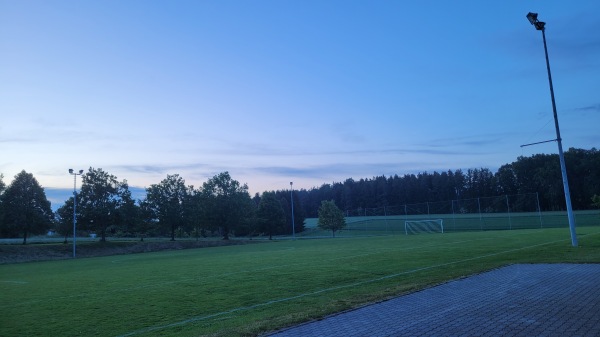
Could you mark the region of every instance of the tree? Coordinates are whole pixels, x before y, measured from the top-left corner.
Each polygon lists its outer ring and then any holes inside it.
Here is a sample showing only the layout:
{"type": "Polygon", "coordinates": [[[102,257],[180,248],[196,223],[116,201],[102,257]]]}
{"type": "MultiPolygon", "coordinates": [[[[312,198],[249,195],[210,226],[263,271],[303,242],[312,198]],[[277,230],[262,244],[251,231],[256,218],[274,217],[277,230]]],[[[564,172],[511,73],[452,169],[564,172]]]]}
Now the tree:
{"type": "Polygon", "coordinates": [[[140,237],[140,241],[144,241],[144,237],[148,236],[151,230],[157,227],[157,221],[153,211],[146,199],[139,202],[138,213],[138,219],[135,223],[133,230],[140,237]]]}
{"type": "Polygon", "coordinates": [[[121,198],[119,208],[117,214],[116,225],[125,235],[129,236],[133,235],[138,227],[138,223],[140,220],[140,211],[139,206],[133,199],[126,180],[124,180],[119,186],[119,194],[121,198]]]}
{"type": "Polygon", "coordinates": [[[4,216],[2,215],[4,214],[3,210],[2,195],[6,187],[6,186],[3,180],[4,175],[0,173],[0,237],[3,237],[3,232],[2,230],[4,226],[3,225],[4,216]]]}
{"type": "Polygon", "coordinates": [[[67,237],[72,234],[73,226],[73,197],[70,197],[62,206],[57,209],[56,214],[56,219],[57,229],[58,233],[64,236],[64,244],[68,243],[67,242],[67,237]]]}
{"type": "Polygon", "coordinates": [[[186,222],[184,212],[184,204],[190,193],[185,185],[184,179],[177,174],[173,175],[167,175],[167,178],[163,180],[158,184],[154,184],[146,189],[147,194],[146,199],[149,208],[152,212],[160,227],[170,231],[171,241],[175,241],[175,235],[176,229],[185,227],[186,222]]]}
{"type": "Polygon", "coordinates": [[[87,173],[82,176],[82,185],[80,195],[77,201],[78,219],[78,223],[82,223],[84,227],[88,226],[91,229],[100,232],[102,242],[106,241],[106,233],[110,226],[114,226],[118,221],[118,213],[125,197],[124,196],[128,191],[128,187],[126,181],[122,182],[118,182],[116,177],[102,170],[101,168],[97,169],[90,167],[87,173]]]}
{"type": "Polygon", "coordinates": [[[289,190],[284,190],[275,192],[276,197],[279,201],[285,213],[285,219],[286,223],[283,229],[283,234],[292,234],[293,232],[298,233],[304,231],[304,224],[306,216],[304,210],[300,197],[301,191],[293,191],[291,194],[289,190]],[[293,225],[294,223],[294,230],[292,230],[292,201],[289,197],[293,198],[293,202],[294,210],[293,214],[294,218],[293,225]]]}
{"type": "Polygon", "coordinates": [[[184,220],[187,225],[191,228],[192,232],[192,236],[198,241],[200,236],[204,237],[206,236],[205,229],[206,226],[205,222],[205,204],[200,191],[194,189],[190,186],[188,194],[183,203],[183,208],[184,220]]]}
{"type": "Polygon", "coordinates": [[[333,200],[329,201],[323,200],[320,207],[318,211],[318,227],[319,227],[325,230],[332,230],[332,236],[335,237],[335,232],[345,227],[346,225],[345,219],[342,211],[338,208],[333,200]]]}
{"type": "Polygon", "coordinates": [[[495,175],[496,176],[496,180],[498,184],[498,191],[503,194],[510,195],[517,194],[518,190],[517,177],[512,165],[510,164],[505,164],[499,168],[495,175]]]}
{"type": "MultiPolygon", "coordinates": [[[[531,193],[539,192],[540,206],[542,210],[564,210],[565,204],[558,154],[536,154],[529,157],[519,157],[512,163],[503,165],[495,173],[485,168],[441,172],[410,174],[402,176],[394,175],[387,178],[383,176],[357,180],[349,178],[342,182],[327,183],[309,190],[296,190],[302,203],[295,206],[295,211],[301,209],[307,217],[318,217],[318,209],[322,200],[332,200],[343,210],[353,210],[363,214],[368,209],[420,203],[531,193]]],[[[586,150],[572,148],[565,152],[565,156],[573,209],[588,209],[592,206],[591,197],[600,193],[600,151],[594,148],[586,150]]],[[[289,204],[289,190],[275,191],[280,197],[284,195],[289,204]]],[[[289,219],[289,206],[282,203],[289,219]]]]}
{"type": "Polygon", "coordinates": [[[565,157],[573,209],[588,209],[593,206],[593,202],[590,203],[594,195],[600,194],[600,163],[600,151],[594,148],[587,150],[571,148],[564,153],[565,157]]]}
{"type": "MultiPolygon", "coordinates": [[[[293,213],[294,220],[293,222],[295,233],[302,233],[305,229],[305,220],[306,218],[304,210],[302,201],[300,200],[298,191],[294,191],[292,195],[294,206],[294,215],[293,213]]],[[[287,222],[287,217],[286,220],[287,222]]],[[[290,227],[291,229],[291,224],[290,227]]]]}
{"type": "Polygon", "coordinates": [[[592,198],[592,206],[597,207],[595,208],[600,208],[600,195],[594,195],[592,198]]]}
{"type": "Polygon", "coordinates": [[[2,195],[2,203],[4,210],[4,225],[9,232],[18,233],[23,233],[23,244],[26,244],[28,235],[44,233],[50,226],[52,222],[53,216],[50,203],[47,199],[44,190],[39,184],[32,174],[23,171],[17,174],[12,182],[6,189],[2,195]]]}
{"type": "Polygon", "coordinates": [[[223,236],[223,240],[228,240],[230,232],[252,220],[254,209],[253,202],[248,192],[248,187],[246,184],[242,185],[237,181],[232,179],[228,172],[223,172],[204,182],[202,190],[203,198],[206,202],[208,211],[206,219],[208,223],[212,228],[221,230],[223,236]]]}
{"type": "Polygon", "coordinates": [[[278,234],[282,232],[285,225],[286,224],[285,213],[281,204],[274,192],[266,192],[262,195],[257,212],[257,220],[261,231],[267,232],[271,241],[273,234],[278,234]]]}
{"type": "Polygon", "coordinates": [[[489,169],[485,168],[479,169],[471,169],[467,170],[466,183],[466,193],[465,197],[470,198],[476,198],[489,196],[496,195],[497,186],[496,179],[494,175],[489,169]]]}
{"type": "Polygon", "coordinates": [[[6,187],[6,186],[3,180],[4,176],[1,172],[0,174],[0,194],[2,194],[6,187]]]}

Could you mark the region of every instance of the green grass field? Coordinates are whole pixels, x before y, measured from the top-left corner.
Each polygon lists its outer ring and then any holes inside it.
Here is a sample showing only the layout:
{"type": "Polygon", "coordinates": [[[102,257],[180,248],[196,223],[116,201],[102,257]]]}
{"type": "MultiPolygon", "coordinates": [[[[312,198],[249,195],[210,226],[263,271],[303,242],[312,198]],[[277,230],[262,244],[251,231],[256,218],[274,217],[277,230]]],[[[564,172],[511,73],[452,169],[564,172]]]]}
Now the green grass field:
{"type": "Polygon", "coordinates": [[[580,247],[571,247],[568,228],[386,236],[372,237],[277,241],[260,244],[113,256],[107,257],[4,265],[0,265],[0,336],[13,336],[251,336],[437,284],[512,263],[561,262],[600,263],[600,227],[579,227],[578,231],[580,247]]]}
{"type": "MultiPolygon", "coordinates": [[[[461,232],[470,231],[493,230],[533,229],[542,228],[563,228],[568,226],[567,212],[552,212],[491,213],[445,214],[435,214],[372,216],[355,216],[346,218],[346,227],[335,235],[340,237],[374,235],[391,235],[405,234],[405,221],[442,219],[445,232],[461,232]]],[[[595,226],[600,224],[600,210],[574,211],[577,226],[595,226]]],[[[308,218],[305,223],[306,231],[298,235],[311,237],[326,236],[331,236],[331,232],[323,231],[317,228],[318,218],[308,218]]]]}

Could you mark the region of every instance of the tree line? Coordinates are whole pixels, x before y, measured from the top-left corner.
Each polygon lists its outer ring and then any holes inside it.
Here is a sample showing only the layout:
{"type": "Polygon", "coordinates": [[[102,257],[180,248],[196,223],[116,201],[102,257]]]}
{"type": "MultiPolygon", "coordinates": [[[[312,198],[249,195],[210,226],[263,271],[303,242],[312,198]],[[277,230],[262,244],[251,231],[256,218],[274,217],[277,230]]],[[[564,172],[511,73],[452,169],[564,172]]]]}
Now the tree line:
{"type": "MultiPolygon", "coordinates": [[[[251,199],[247,186],[231,178],[228,172],[223,172],[213,177],[197,188],[187,184],[179,174],[169,175],[159,183],[146,187],[146,197],[141,200],[134,200],[126,180],[119,181],[117,177],[99,168],[91,168],[82,175],[82,184],[75,201],[71,196],[56,212],[52,212],[44,190],[30,172],[21,171],[7,188],[0,176],[0,237],[22,237],[25,245],[28,236],[45,233],[51,229],[64,236],[66,242],[73,233],[73,216],[75,207],[77,231],[94,232],[103,242],[109,236],[140,237],[170,237],[172,241],[179,237],[195,237],[220,236],[226,240],[231,236],[278,235],[292,233],[291,218],[287,213],[290,196],[284,193],[266,192],[251,199]]],[[[301,209],[294,212],[295,232],[301,232],[304,228],[304,218],[301,209]]]]}
{"type": "MultiPolygon", "coordinates": [[[[539,192],[540,207],[544,211],[565,210],[565,203],[558,154],[537,154],[529,157],[518,157],[515,162],[501,166],[495,173],[486,168],[415,174],[385,176],[356,180],[349,178],[342,182],[322,185],[311,189],[267,191],[251,197],[246,184],[241,184],[225,172],[216,175],[197,188],[187,184],[179,174],[169,175],[159,183],[148,186],[143,200],[133,200],[126,180],[120,180],[100,168],[91,168],[82,175],[82,185],[76,203],[77,230],[96,233],[103,242],[107,236],[145,237],[165,236],[170,238],[220,236],[224,239],[234,236],[275,235],[291,234],[294,222],[296,234],[303,231],[305,217],[319,217],[319,210],[323,201],[330,201],[342,210],[366,209],[409,204],[539,192]],[[294,221],[292,221],[292,197],[294,205],[294,221]]],[[[0,237],[22,237],[25,244],[28,236],[42,234],[51,229],[64,236],[66,241],[73,233],[73,197],[69,198],[56,212],[52,212],[44,191],[32,174],[22,170],[7,187],[0,173],[0,237]]],[[[577,210],[600,207],[600,152],[594,148],[587,150],[570,148],[565,154],[573,208],[577,210]]]]}
{"type": "MultiPolygon", "coordinates": [[[[532,193],[538,193],[541,211],[560,211],[566,209],[558,154],[536,154],[528,157],[520,156],[512,163],[503,165],[495,172],[485,168],[439,172],[425,172],[400,176],[377,176],[370,179],[356,180],[349,178],[342,182],[336,182],[307,190],[298,190],[299,197],[307,217],[314,218],[318,216],[317,211],[322,200],[332,200],[343,210],[367,209],[401,205],[475,198],[532,193]]],[[[570,148],[565,155],[573,209],[578,210],[592,209],[600,206],[600,151],[594,148],[589,150],[570,148]]]]}

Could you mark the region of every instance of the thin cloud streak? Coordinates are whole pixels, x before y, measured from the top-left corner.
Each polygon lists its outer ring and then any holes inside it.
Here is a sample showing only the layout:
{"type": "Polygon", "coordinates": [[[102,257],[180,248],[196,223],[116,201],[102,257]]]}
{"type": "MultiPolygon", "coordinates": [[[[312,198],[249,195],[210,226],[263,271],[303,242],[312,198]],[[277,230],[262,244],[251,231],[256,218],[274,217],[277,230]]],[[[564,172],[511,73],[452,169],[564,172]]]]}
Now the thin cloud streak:
{"type": "MultiPolygon", "coordinates": [[[[464,147],[469,149],[461,152],[456,152],[456,154],[478,154],[488,153],[489,149],[488,145],[497,144],[501,143],[508,139],[521,135],[514,132],[506,132],[504,133],[500,133],[485,135],[477,135],[443,138],[435,139],[427,143],[420,144],[424,146],[439,147],[451,148],[464,147]],[[485,148],[485,151],[478,152],[473,150],[473,148],[485,148]]],[[[453,154],[449,151],[444,154],[453,154]]]]}
{"type": "Polygon", "coordinates": [[[596,104],[588,106],[576,108],[573,110],[577,111],[581,111],[586,112],[590,111],[595,112],[600,112],[600,103],[596,104]]]}

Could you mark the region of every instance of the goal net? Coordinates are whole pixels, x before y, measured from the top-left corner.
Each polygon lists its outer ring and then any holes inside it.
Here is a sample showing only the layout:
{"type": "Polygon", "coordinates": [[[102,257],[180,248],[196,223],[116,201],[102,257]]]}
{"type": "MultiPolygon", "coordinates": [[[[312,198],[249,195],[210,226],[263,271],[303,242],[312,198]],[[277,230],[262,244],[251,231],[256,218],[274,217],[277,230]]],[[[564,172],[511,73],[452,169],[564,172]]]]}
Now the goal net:
{"type": "Polygon", "coordinates": [[[443,220],[441,219],[428,219],[426,220],[421,220],[405,221],[405,235],[411,234],[432,233],[444,233],[443,220]]]}

